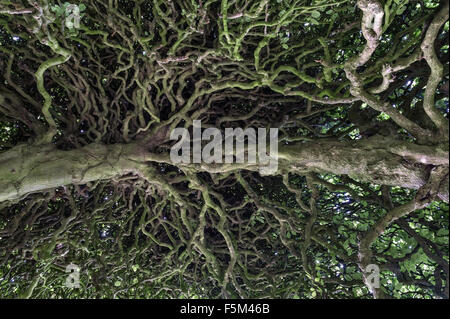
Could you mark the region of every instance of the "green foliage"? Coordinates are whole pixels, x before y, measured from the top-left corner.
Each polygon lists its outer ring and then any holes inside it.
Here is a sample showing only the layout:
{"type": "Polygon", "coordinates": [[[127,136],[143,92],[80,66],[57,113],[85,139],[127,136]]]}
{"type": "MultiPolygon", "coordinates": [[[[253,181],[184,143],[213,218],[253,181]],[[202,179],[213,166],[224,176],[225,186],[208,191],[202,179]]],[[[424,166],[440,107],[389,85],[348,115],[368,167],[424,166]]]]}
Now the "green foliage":
{"type": "MultiPolygon", "coordinates": [[[[127,154],[126,162],[137,166],[110,180],[96,180],[78,186],[78,179],[95,167],[79,173],[78,169],[97,155],[86,152],[73,168],[72,185],[36,191],[10,202],[0,202],[0,295],[8,299],[28,295],[33,298],[367,298],[373,297],[363,281],[362,257],[365,253],[372,264],[380,265],[382,292],[394,298],[446,298],[449,226],[448,204],[434,196],[427,205],[382,223],[393,210],[414,203],[418,185],[425,184],[431,168],[439,165],[421,162],[417,153],[426,159],[441,160],[447,140],[423,109],[431,70],[420,49],[441,2],[437,0],[418,1],[396,0],[379,1],[384,13],[382,31],[370,56],[362,62],[361,54],[371,51],[361,27],[363,13],[356,1],[300,0],[238,1],[125,1],[89,0],[78,4],[82,22],[79,30],[68,18],[70,2],[49,1],[49,11],[13,14],[9,11],[29,8],[0,1],[0,129],[0,165],[11,155],[33,145],[48,150],[77,150],[90,144],[98,148],[138,143],[141,154],[127,154]],[[255,167],[231,168],[218,165],[173,165],[164,159],[172,145],[165,133],[176,127],[189,127],[196,118],[208,127],[280,127],[280,171],[274,176],[261,176],[255,167]],[[65,287],[65,266],[71,262],[80,266],[80,290],[65,287]],[[289,147],[314,151],[317,144],[324,150],[302,158],[292,158],[289,147]],[[374,237],[364,252],[361,243],[373,233],[374,237]],[[417,126],[425,131],[425,139],[413,129],[417,126]],[[354,71],[348,65],[360,58],[354,71]],[[390,66],[400,70],[385,75],[390,66]],[[354,167],[360,168],[356,175],[348,173],[354,167]],[[339,151],[345,147],[353,157],[339,151]]],[[[432,109],[448,120],[448,21],[435,38],[436,57],[444,66],[432,109]]],[[[100,157],[115,171],[120,152],[100,157]]],[[[39,167],[29,167],[22,178],[35,174],[56,176],[58,172],[41,172],[39,167]]],[[[14,181],[17,172],[8,171],[0,180],[14,181]]],[[[20,179],[13,188],[20,190],[20,179]]]]}

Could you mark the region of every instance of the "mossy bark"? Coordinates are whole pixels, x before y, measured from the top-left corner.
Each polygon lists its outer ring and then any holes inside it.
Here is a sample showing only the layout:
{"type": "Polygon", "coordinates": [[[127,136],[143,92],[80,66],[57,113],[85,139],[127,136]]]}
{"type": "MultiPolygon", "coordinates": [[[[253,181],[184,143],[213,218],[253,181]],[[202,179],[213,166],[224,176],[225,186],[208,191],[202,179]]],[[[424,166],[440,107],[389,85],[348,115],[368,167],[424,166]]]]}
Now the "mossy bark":
{"type": "MultiPolygon", "coordinates": [[[[298,143],[279,146],[279,164],[278,173],[295,172],[302,173],[306,172],[327,173],[347,176],[365,182],[382,185],[398,186],[417,190],[427,182],[431,167],[441,166],[448,167],[448,146],[421,146],[377,136],[369,139],[351,142],[343,142],[332,140],[298,143]]],[[[84,184],[98,180],[105,180],[131,173],[141,175],[145,174],[147,163],[156,162],[171,164],[169,154],[156,154],[149,152],[139,143],[109,145],[91,144],[82,148],[66,151],[58,150],[50,146],[32,146],[23,144],[0,154],[0,201],[20,199],[28,194],[69,184],[84,184]]],[[[213,173],[222,173],[242,169],[255,170],[259,168],[253,164],[177,164],[181,167],[196,172],[207,171],[213,173]]],[[[439,197],[448,203],[448,180],[440,186],[439,197]]]]}

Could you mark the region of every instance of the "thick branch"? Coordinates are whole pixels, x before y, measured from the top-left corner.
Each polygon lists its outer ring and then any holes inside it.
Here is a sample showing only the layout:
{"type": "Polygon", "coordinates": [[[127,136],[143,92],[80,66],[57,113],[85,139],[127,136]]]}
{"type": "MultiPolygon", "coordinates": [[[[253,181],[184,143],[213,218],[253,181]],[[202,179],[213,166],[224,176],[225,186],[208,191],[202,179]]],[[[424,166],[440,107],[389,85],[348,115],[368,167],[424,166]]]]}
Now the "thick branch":
{"type": "MultiPolygon", "coordinates": [[[[342,142],[324,139],[310,142],[279,146],[279,172],[306,172],[329,173],[349,176],[355,179],[375,184],[397,186],[418,189],[427,182],[429,170],[428,165],[439,166],[448,166],[448,149],[443,146],[427,147],[376,137],[368,140],[349,142],[342,142]],[[425,158],[426,163],[414,162],[419,158],[425,158]]],[[[0,201],[19,199],[27,194],[70,184],[85,184],[92,181],[112,178],[131,173],[139,174],[146,162],[160,162],[171,164],[169,154],[154,154],[147,151],[140,144],[116,144],[112,145],[92,144],[79,149],[67,151],[57,150],[50,146],[46,147],[31,146],[24,144],[0,154],[0,201]]],[[[182,168],[186,168],[196,172],[207,171],[211,173],[229,172],[241,169],[254,170],[259,168],[254,164],[206,164],[178,164],[182,168]]],[[[448,182],[442,185],[438,194],[442,200],[448,201],[448,182]]]]}

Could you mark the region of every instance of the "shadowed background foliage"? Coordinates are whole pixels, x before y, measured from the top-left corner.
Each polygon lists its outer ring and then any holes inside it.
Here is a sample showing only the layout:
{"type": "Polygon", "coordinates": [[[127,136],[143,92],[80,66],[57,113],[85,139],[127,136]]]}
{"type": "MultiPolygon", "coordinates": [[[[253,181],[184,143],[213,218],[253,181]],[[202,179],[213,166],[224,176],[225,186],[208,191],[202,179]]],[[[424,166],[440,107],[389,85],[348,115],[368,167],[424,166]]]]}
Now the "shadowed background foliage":
{"type": "Polygon", "coordinates": [[[448,59],[448,1],[420,0],[259,0],[116,0],[74,1],[80,12],[80,26],[70,19],[69,1],[0,1],[0,229],[0,298],[449,298],[448,131],[448,59]],[[171,164],[168,153],[173,144],[168,133],[176,127],[192,128],[192,120],[202,120],[202,127],[279,127],[280,159],[278,173],[263,177],[251,164],[171,164]],[[80,267],[80,289],[66,288],[66,266],[72,262],[80,267]],[[366,267],[372,263],[380,268],[380,288],[371,289],[366,267]]]}

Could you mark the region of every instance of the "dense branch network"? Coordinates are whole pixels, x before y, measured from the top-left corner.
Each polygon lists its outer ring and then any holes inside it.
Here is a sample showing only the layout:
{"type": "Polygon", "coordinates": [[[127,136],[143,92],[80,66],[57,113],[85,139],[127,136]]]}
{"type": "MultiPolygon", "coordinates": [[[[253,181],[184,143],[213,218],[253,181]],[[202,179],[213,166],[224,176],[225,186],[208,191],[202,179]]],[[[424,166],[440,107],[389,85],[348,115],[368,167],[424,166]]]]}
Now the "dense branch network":
{"type": "Polygon", "coordinates": [[[448,1],[385,0],[332,1],[318,0],[193,0],[83,1],[78,4],[82,15],[79,28],[65,22],[68,3],[44,0],[0,1],[0,274],[0,295],[7,297],[104,297],[323,298],[449,298],[448,239],[448,27],[448,1]],[[269,176],[262,176],[252,164],[172,164],[168,154],[174,142],[169,139],[170,131],[181,126],[191,130],[194,120],[202,120],[202,126],[222,128],[275,127],[280,129],[280,170],[269,176]],[[65,288],[65,266],[72,262],[81,268],[81,289],[65,288]],[[380,288],[372,288],[366,268],[373,263],[381,269],[380,288]]]}

